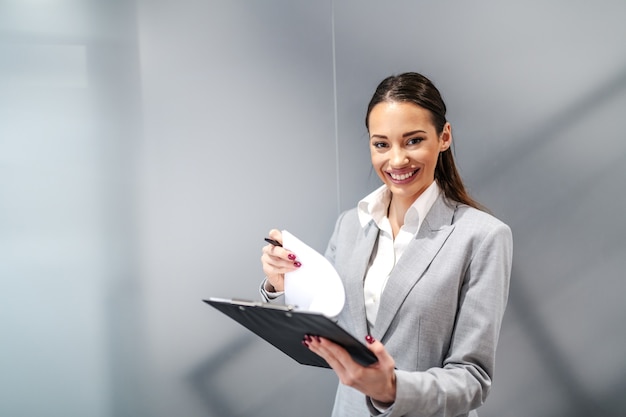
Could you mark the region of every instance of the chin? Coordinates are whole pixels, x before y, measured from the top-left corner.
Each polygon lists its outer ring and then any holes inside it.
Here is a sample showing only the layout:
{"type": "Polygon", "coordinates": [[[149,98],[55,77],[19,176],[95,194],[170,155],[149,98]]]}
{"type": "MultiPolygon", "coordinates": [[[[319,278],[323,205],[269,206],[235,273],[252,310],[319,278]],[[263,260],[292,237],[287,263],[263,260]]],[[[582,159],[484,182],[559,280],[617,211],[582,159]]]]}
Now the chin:
{"type": "Polygon", "coordinates": [[[388,182],[387,186],[391,191],[395,195],[406,197],[413,197],[417,198],[427,187],[420,184],[400,185],[392,183],[390,185],[388,182]]]}

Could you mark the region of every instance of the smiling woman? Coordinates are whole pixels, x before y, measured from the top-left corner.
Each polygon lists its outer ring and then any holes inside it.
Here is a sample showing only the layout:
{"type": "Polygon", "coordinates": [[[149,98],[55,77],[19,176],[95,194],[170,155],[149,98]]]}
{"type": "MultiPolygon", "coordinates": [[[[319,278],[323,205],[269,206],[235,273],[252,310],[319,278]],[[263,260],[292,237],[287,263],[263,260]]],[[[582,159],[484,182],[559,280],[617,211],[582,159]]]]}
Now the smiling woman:
{"type": "MultiPolygon", "coordinates": [[[[512,235],[508,226],[484,211],[468,195],[456,168],[450,148],[452,141],[451,127],[445,116],[445,106],[437,88],[425,77],[414,72],[388,77],[380,83],[368,106],[366,121],[370,139],[371,163],[384,184],[360,201],[357,207],[341,214],[325,254],[340,275],[346,291],[346,302],[337,319],[339,324],[357,337],[365,340],[379,362],[366,367],[354,362],[346,350],[329,340],[313,335],[306,335],[303,342],[310,350],[324,358],[340,379],[332,416],[477,416],[476,409],[484,403],[491,387],[498,336],[508,296],[512,257],[512,235]]],[[[302,266],[296,254],[286,247],[268,245],[263,249],[262,262],[266,278],[260,290],[267,301],[279,302],[284,286],[284,274],[302,266]]],[[[270,237],[282,244],[281,232],[272,229],[270,237]]]]}
{"type": "MultiPolygon", "coordinates": [[[[385,103],[389,105],[414,104],[412,112],[420,114],[414,122],[424,127],[421,133],[427,135],[428,126],[433,130],[438,139],[443,141],[438,157],[434,174],[444,193],[451,198],[475,208],[485,210],[482,206],[471,198],[467,192],[456,167],[451,149],[452,137],[452,129],[450,124],[446,119],[446,106],[439,91],[429,79],[418,73],[408,73],[398,76],[391,76],[382,81],[377,88],[368,106],[365,124],[370,132],[370,137],[376,134],[376,129],[371,129],[371,124],[377,122],[379,118],[374,119],[372,112],[379,104],[385,103]]],[[[413,133],[417,135],[418,131],[403,133],[409,136],[413,133]]],[[[415,139],[422,140],[427,137],[423,136],[415,139]]],[[[396,113],[406,113],[401,111],[396,113]]]]}
{"type": "Polygon", "coordinates": [[[435,170],[439,155],[450,147],[451,141],[450,124],[446,123],[442,132],[438,133],[433,125],[428,111],[412,103],[388,101],[375,105],[369,115],[370,145],[372,166],[393,196],[389,208],[388,216],[392,224],[393,236],[397,236],[405,215],[410,206],[434,182],[435,170]]]}

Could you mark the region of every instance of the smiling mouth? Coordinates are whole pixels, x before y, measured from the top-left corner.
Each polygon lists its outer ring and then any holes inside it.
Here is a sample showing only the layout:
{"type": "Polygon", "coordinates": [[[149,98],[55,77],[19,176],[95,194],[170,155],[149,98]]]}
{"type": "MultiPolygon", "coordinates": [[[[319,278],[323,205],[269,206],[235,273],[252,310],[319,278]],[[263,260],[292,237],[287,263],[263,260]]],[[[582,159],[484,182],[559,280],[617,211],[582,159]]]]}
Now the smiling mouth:
{"type": "Polygon", "coordinates": [[[397,181],[405,181],[414,176],[419,170],[420,169],[417,169],[413,171],[400,174],[390,173],[392,172],[388,172],[386,173],[390,176],[392,180],[397,181]]]}

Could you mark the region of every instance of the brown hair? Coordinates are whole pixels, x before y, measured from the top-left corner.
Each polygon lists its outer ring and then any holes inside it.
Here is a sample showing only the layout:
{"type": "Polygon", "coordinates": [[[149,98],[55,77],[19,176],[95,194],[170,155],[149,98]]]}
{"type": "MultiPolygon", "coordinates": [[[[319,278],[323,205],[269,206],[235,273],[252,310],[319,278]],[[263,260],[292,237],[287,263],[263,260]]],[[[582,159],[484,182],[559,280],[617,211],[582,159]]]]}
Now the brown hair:
{"type": "MultiPolygon", "coordinates": [[[[379,84],[369,103],[365,120],[365,125],[369,131],[369,116],[373,108],[381,102],[407,102],[412,103],[429,111],[434,125],[438,134],[441,134],[446,123],[446,107],[439,91],[429,79],[419,73],[408,72],[402,74],[388,77],[379,84]]],[[[486,211],[484,207],[470,197],[457,170],[451,148],[440,153],[435,170],[435,178],[445,197],[468,205],[475,208],[486,211]]]]}

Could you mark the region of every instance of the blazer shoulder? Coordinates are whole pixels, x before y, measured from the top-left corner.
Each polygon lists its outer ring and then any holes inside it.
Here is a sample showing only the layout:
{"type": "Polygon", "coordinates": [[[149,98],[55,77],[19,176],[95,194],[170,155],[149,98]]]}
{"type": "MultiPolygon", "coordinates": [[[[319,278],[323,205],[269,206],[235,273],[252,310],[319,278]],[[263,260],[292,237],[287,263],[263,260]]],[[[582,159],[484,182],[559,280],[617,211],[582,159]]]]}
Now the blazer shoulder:
{"type": "Polygon", "coordinates": [[[336,229],[348,229],[353,230],[362,228],[360,222],[357,208],[353,207],[344,211],[340,213],[336,221],[336,229]]]}
{"type": "Polygon", "coordinates": [[[486,234],[490,234],[494,233],[499,234],[511,235],[511,227],[498,218],[491,214],[463,204],[458,203],[454,214],[452,223],[455,227],[466,228],[474,230],[479,230],[486,234]]]}

